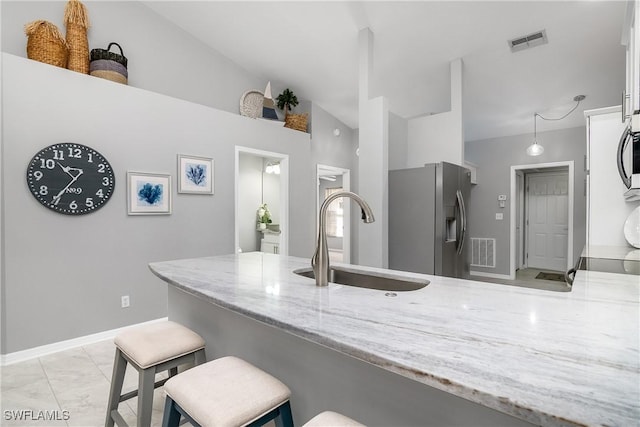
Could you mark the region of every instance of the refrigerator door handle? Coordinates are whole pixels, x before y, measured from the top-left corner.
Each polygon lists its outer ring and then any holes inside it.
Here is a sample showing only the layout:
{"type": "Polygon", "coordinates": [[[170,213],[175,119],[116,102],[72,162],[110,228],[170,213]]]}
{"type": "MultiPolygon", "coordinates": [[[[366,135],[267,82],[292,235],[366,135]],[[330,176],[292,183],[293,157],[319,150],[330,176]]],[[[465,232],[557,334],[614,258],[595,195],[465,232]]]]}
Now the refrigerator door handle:
{"type": "Polygon", "coordinates": [[[626,172],[624,167],[623,158],[624,151],[628,143],[631,138],[631,124],[629,124],[623,132],[619,142],[616,156],[617,160],[617,165],[618,171],[623,182],[626,187],[629,188],[631,187],[631,177],[627,176],[626,172]]]}
{"type": "Polygon", "coordinates": [[[466,232],[466,212],[463,195],[460,190],[456,191],[457,202],[457,206],[460,212],[461,228],[461,234],[458,240],[457,250],[457,254],[461,255],[464,247],[466,232]]]}

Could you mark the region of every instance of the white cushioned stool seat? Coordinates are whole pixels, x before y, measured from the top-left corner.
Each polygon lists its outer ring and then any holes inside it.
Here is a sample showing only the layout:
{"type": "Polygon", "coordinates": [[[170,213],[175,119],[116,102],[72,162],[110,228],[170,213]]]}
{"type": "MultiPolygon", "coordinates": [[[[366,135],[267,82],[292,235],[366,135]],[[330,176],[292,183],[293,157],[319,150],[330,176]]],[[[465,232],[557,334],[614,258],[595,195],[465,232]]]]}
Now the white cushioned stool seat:
{"type": "Polygon", "coordinates": [[[140,326],[126,330],[118,335],[114,340],[115,345],[135,363],[143,369],[156,365],[183,355],[191,353],[205,347],[205,342],[198,334],[179,324],[171,321],[166,321],[140,326]]]}
{"type": "Polygon", "coordinates": [[[171,320],[129,328],[117,335],[114,341],[116,346],[114,363],[105,422],[105,427],[113,427],[116,423],[119,427],[128,425],[118,410],[120,403],[137,396],[136,426],[141,427],[148,427],[151,422],[154,390],[163,385],[167,379],[156,380],[156,374],[167,371],[170,377],[177,376],[179,367],[202,364],[206,361],[205,348],[205,342],[198,334],[171,320]],[[138,389],[122,394],[123,383],[127,365],[129,365],[138,371],[138,389]]]}
{"type": "Polygon", "coordinates": [[[165,393],[196,422],[201,426],[243,426],[257,420],[285,403],[288,403],[291,393],[288,387],[277,379],[238,357],[228,356],[205,363],[182,373],[168,380],[165,385],[165,393]]]}
{"type": "Polygon", "coordinates": [[[350,418],[338,413],[330,411],[326,411],[317,415],[302,426],[305,427],[365,427],[364,425],[350,418]]]}

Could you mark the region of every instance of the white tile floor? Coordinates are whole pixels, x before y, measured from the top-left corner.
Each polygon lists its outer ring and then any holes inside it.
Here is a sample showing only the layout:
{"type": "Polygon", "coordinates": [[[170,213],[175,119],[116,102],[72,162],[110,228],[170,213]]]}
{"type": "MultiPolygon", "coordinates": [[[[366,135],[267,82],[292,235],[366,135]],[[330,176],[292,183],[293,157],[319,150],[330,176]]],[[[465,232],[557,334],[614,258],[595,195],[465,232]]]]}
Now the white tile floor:
{"type": "MultiPolygon", "coordinates": [[[[0,426],[78,426],[91,427],[105,425],[106,409],[112,371],[115,348],[112,339],[93,344],[2,367],[1,372],[1,404],[2,412],[0,426]],[[41,419],[52,415],[53,419],[41,419]],[[23,419],[14,419],[21,414],[23,419]]],[[[152,422],[152,426],[160,426],[165,396],[162,388],[155,390],[152,422]]],[[[120,404],[119,410],[129,425],[136,425],[137,397],[120,404]]],[[[128,366],[124,382],[124,392],[137,388],[138,375],[136,370],[128,366]]]]}

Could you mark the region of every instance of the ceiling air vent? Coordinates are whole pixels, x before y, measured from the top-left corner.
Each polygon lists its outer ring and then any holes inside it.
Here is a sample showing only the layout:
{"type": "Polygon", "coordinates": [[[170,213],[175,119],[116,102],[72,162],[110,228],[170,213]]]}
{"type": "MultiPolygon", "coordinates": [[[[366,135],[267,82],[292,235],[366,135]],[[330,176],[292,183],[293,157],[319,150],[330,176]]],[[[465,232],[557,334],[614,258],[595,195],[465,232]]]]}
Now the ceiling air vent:
{"type": "Polygon", "coordinates": [[[548,43],[545,29],[528,35],[519,37],[508,41],[509,46],[512,52],[515,52],[548,43]]]}

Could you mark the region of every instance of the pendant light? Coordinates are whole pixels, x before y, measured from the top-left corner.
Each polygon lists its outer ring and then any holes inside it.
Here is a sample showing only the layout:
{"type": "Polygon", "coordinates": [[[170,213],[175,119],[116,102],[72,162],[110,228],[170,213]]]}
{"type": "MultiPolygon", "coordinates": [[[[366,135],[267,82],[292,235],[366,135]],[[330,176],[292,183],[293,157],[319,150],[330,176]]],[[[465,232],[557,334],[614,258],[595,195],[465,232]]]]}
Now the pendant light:
{"type": "Polygon", "coordinates": [[[541,155],[544,151],[544,147],[537,142],[537,134],[536,119],[539,115],[538,113],[534,113],[534,140],[533,142],[526,150],[527,155],[532,156],[536,156],[541,155]]]}
{"type": "Polygon", "coordinates": [[[534,114],[534,141],[526,150],[527,155],[532,156],[538,156],[543,154],[544,150],[543,146],[537,142],[537,116],[544,120],[551,121],[557,121],[561,120],[565,118],[570,114],[577,109],[581,101],[585,99],[586,95],[576,95],[573,99],[577,104],[567,113],[563,116],[559,118],[546,118],[536,112],[534,114]]]}

